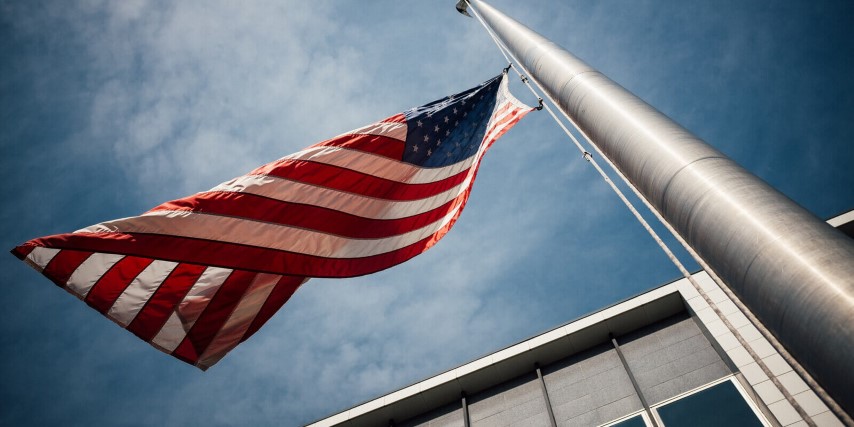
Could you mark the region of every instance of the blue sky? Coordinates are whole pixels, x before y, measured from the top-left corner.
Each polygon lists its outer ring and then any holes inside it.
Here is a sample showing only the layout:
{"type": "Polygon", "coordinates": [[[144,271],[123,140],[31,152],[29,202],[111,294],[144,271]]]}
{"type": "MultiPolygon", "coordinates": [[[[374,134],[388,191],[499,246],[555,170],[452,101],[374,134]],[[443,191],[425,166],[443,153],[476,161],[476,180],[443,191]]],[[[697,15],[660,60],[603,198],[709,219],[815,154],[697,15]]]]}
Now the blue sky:
{"type": "MultiPolygon", "coordinates": [[[[545,113],[531,113],[494,146],[484,160],[470,201],[458,224],[436,247],[407,263],[375,275],[345,280],[312,280],[261,331],[205,373],[162,354],[110,322],[9,255],[0,256],[0,399],[0,425],[296,425],[309,422],[453,367],[678,277],[677,271],[545,113]]],[[[33,237],[71,231],[105,220],[138,214],[161,202],[203,190],[315,142],[472,86],[500,72],[506,64],[476,21],[457,15],[452,1],[210,1],[0,1],[0,178],[6,187],[0,218],[0,242],[8,249],[33,237]]],[[[490,3],[572,51],[820,217],[826,218],[854,208],[854,78],[854,6],[851,2],[683,1],[494,1],[490,3]]],[[[510,88],[525,102],[535,101],[515,79],[510,88]]]]}

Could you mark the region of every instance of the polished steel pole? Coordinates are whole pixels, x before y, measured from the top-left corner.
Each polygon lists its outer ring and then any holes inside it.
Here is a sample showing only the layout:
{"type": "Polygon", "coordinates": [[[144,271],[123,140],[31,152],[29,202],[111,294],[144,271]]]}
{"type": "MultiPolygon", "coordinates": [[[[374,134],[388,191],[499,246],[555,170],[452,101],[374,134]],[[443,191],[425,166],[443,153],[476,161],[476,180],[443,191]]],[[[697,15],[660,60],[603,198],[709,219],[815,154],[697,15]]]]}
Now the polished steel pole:
{"type": "Polygon", "coordinates": [[[739,297],[742,301],[849,414],[854,412],[854,240],[828,225],[645,102],[559,46],[480,0],[470,0],[476,11],[537,83],[661,214],[739,297]]]}

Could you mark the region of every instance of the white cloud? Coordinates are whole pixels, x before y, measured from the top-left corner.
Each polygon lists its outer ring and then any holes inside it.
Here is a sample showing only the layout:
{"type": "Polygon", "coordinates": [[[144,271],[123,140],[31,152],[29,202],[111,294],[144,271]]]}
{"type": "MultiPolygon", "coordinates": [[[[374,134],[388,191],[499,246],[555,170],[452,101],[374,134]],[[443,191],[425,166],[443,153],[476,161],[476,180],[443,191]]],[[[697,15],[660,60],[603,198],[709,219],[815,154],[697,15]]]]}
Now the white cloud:
{"type": "MultiPolygon", "coordinates": [[[[159,353],[8,259],[0,271],[12,290],[4,295],[4,348],[6,386],[30,414],[58,424],[70,415],[81,420],[173,425],[296,424],[336,411],[438,372],[676,276],[672,268],[605,185],[543,112],[533,113],[493,147],[484,162],[470,202],[457,225],[436,247],[399,267],[359,279],[310,281],[260,332],[204,375],[159,353]]],[[[162,1],[87,1],[67,3],[2,2],[0,20],[10,31],[8,74],[3,76],[5,125],[12,136],[3,135],[3,175],[12,190],[3,214],[7,247],[48,230],[67,231],[113,217],[129,215],[165,200],[200,191],[315,142],[467,87],[498,73],[504,61],[475,20],[459,17],[451,6],[432,2],[162,1]]],[[[673,112],[736,152],[767,153],[770,142],[819,140],[830,147],[801,146],[810,165],[829,164],[828,154],[845,159],[847,124],[830,104],[845,105],[846,81],[828,79],[841,87],[836,96],[808,97],[817,82],[769,72],[774,40],[746,33],[737,25],[752,14],[718,20],[688,11],[697,3],[661,8],[657,3],[533,4],[496,0],[492,3],[570,48],[626,86],[655,99],[654,105],[673,112]],[[769,76],[791,82],[802,102],[765,101],[792,108],[761,108],[760,97],[779,92],[726,96],[746,65],[761,61],[749,83],[767,89],[769,76]],[[801,115],[799,125],[768,133],[767,119],[790,120],[801,115]],[[746,39],[768,48],[746,56],[739,48],[746,39]],[[708,38],[668,40],[675,32],[708,38]],[[687,27],[685,16],[704,17],[687,27]]],[[[779,169],[810,170],[788,182],[813,194],[819,175],[845,181],[840,167],[813,171],[787,159],[779,169]]],[[[751,161],[764,169],[785,159],[768,155],[751,161]]],[[[839,204],[846,185],[817,197],[839,204]]],[[[532,96],[515,81],[514,93],[530,104],[532,96]]]]}
{"type": "Polygon", "coordinates": [[[328,121],[332,107],[338,116],[360,110],[356,93],[372,67],[364,62],[355,38],[352,45],[330,46],[327,38],[347,36],[348,29],[329,18],[329,4],[301,2],[257,2],[247,5],[224,2],[184,2],[164,5],[139,1],[87,5],[91,10],[72,12],[68,20],[87,48],[85,56],[91,63],[86,75],[94,93],[88,128],[80,130],[80,143],[99,146],[102,153],[109,153],[142,188],[176,187],[185,193],[200,191],[266,161],[270,161],[313,142],[299,135],[317,136],[341,133],[341,117],[328,121]]]}

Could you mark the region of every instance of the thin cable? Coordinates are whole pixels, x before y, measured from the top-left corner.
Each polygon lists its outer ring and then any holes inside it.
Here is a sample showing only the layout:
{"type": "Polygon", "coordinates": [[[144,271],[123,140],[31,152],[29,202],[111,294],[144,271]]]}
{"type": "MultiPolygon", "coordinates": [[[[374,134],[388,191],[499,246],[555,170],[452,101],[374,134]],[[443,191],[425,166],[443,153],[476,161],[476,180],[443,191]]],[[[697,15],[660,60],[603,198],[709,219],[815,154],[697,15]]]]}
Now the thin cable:
{"type": "MultiPolygon", "coordinates": [[[[742,346],[808,425],[813,427],[817,425],[790,393],[786,390],[764,362],[706,293],[699,284],[632,204],[598,164],[592,156],[566,127],[547,103],[543,105],[555,121],[583,154],[584,158],[591,164],[614,191],[681,273],[686,278],[742,346]]],[[[590,144],[647,207],[700,265],[704,267],[708,273],[719,286],[737,305],[757,325],[761,325],[752,313],[747,310],[721,280],[675,230],[599,149],[592,141],[568,115],[562,111],[563,115],[590,144]]],[[[509,63],[515,63],[525,71],[539,88],[543,89],[537,80],[492,31],[471,3],[468,4],[477,19],[486,30],[502,54],[509,63]]],[[[523,82],[535,96],[542,99],[525,76],[513,67],[523,82]]],[[[559,105],[545,90],[542,91],[552,104],[559,105]]],[[[790,365],[799,367],[799,373],[804,371],[797,362],[790,365]]],[[[761,333],[771,335],[762,327],[758,327],[761,333]]],[[[790,360],[795,361],[789,354],[780,352],[790,360]]],[[[812,380],[811,376],[801,374],[805,379],[812,380]]],[[[830,398],[828,403],[836,404],[830,398]]],[[[825,392],[821,387],[815,389],[825,392]]]]}
{"type": "MultiPolygon", "coordinates": [[[[572,141],[582,154],[584,159],[588,161],[618,196],[666,254],[685,277],[693,281],[691,275],[680,261],[676,257],[673,253],[623,193],[613,182],[604,170],[599,166],[597,161],[593,157],[583,146],[558,117],[550,106],[544,103],[544,108],[572,141]]],[[[520,66],[527,72],[524,67],[520,62],[511,60],[512,53],[508,56],[509,51],[505,52],[505,47],[486,24],[480,16],[476,9],[470,4],[471,9],[478,20],[485,27],[503,55],[510,63],[514,62],[520,66]]],[[[541,98],[525,77],[516,70],[523,82],[531,91],[536,97],[541,98]]],[[[549,97],[552,102],[554,101],[549,97]]]]}

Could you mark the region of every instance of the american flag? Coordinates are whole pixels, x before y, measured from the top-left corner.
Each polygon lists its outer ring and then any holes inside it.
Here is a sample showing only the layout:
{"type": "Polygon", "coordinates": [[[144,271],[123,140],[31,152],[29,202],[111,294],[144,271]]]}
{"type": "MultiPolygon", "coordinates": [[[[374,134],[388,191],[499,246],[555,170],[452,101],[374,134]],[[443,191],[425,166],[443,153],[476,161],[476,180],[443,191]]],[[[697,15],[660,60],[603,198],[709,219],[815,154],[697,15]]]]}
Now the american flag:
{"type": "Polygon", "coordinates": [[[225,354],[257,331],[309,277],[351,277],[377,272],[405,261],[429,249],[452,227],[466,203],[481,160],[488,147],[532,109],[510,95],[504,73],[473,88],[317,144],[256,169],[204,192],[162,204],[141,215],[100,223],[75,232],[33,239],[13,249],[13,254],[111,320],[162,351],[204,370],[219,361],[225,354]]]}

